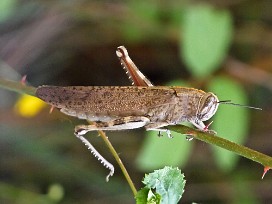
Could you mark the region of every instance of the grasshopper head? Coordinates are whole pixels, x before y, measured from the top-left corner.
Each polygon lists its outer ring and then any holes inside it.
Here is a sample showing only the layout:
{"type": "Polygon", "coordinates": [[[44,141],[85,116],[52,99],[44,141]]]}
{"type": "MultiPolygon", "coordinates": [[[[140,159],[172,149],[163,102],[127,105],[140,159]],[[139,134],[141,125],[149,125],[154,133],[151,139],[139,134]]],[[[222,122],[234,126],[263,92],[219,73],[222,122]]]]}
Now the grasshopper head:
{"type": "Polygon", "coordinates": [[[219,105],[217,96],[212,93],[209,92],[204,95],[200,99],[197,110],[197,118],[201,121],[205,121],[209,119],[216,113],[218,106],[219,105]]]}

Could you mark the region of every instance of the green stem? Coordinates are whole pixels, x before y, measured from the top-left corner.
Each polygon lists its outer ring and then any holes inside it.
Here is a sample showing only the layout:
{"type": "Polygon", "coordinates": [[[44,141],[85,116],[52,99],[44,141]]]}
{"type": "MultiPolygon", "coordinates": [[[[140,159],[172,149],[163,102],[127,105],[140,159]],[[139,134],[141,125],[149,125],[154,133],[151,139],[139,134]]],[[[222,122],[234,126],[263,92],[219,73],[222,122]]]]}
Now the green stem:
{"type": "MultiPolygon", "coordinates": [[[[186,126],[180,125],[170,126],[169,129],[177,132],[183,134],[190,135],[194,138],[205,142],[210,144],[215,145],[235,153],[251,160],[257,162],[261,164],[265,167],[272,167],[272,157],[266,155],[246,147],[232,142],[223,138],[193,129],[186,126]]],[[[21,83],[17,82],[10,81],[0,78],[0,87],[13,91],[24,94],[28,94],[34,96],[35,96],[35,88],[30,86],[22,85],[21,83]]],[[[119,165],[121,164],[120,168],[122,169],[123,173],[128,175],[125,169],[123,171],[123,163],[119,163],[120,159],[118,155],[115,150],[114,156],[119,165]]],[[[130,178],[125,175],[132,189],[135,194],[136,190],[130,178]]],[[[112,145],[104,140],[110,149],[113,148],[112,145]]]]}
{"type": "Polygon", "coordinates": [[[22,94],[26,94],[30,95],[35,96],[36,88],[35,88],[31,86],[24,85],[21,83],[13,81],[5,80],[7,79],[0,78],[0,86],[1,88],[16,92],[22,94]]]}
{"type": "Polygon", "coordinates": [[[244,157],[261,164],[265,167],[272,167],[272,157],[269,156],[251,149],[247,147],[240,145],[220,137],[204,132],[199,131],[186,126],[181,125],[177,125],[175,126],[170,126],[169,129],[176,132],[183,134],[192,136],[194,138],[210,144],[215,145],[222,148],[230,151],[244,157]]]}
{"type": "Polygon", "coordinates": [[[110,151],[114,157],[122,171],[133,193],[135,197],[137,193],[137,191],[127,171],[125,167],[118,154],[114,148],[106,135],[103,131],[98,131],[100,135],[108,147],[110,151]]]}

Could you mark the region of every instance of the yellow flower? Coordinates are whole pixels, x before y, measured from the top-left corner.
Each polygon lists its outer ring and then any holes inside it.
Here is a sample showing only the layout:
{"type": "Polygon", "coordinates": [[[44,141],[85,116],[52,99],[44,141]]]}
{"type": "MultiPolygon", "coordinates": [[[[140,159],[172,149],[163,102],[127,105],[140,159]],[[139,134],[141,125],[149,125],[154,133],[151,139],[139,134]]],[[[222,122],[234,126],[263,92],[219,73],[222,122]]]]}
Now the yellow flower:
{"type": "Polygon", "coordinates": [[[16,113],[17,112],[20,115],[24,117],[29,118],[33,117],[39,113],[46,105],[43,101],[36,97],[28,95],[22,95],[17,101],[14,108],[16,113]]]}

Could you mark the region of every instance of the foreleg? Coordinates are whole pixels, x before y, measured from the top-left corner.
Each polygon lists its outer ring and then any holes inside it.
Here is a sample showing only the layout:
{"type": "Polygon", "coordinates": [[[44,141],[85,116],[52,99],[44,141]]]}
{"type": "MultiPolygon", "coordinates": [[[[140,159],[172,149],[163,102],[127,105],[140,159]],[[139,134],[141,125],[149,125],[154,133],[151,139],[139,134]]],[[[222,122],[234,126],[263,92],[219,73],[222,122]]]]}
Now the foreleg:
{"type": "Polygon", "coordinates": [[[213,130],[209,130],[208,128],[212,122],[207,125],[206,125],[201,121],[197,120],[193,120],[189,122],[193,123],[192,124],[200,130],[204,132],[208,132],[208,133],[216,135],[217,133],[213,130]]]}

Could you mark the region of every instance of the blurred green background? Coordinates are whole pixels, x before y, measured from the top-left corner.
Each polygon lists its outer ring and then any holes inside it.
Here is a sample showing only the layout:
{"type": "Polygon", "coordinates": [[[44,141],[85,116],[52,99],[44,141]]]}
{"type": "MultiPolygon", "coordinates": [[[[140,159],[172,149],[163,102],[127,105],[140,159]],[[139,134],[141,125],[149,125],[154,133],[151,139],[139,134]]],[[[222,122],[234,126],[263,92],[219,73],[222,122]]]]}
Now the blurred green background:
{"type": "MultiPolygon", "coordinates": [[[[64,86],[73,85],[109,85],[118,86],[131,84],[120,65],[115,53],[116,47],[123,45],[127,48],[131,58],[143,73],[156,85],[181,85],[215,92],[221,100],[231,99],[233,102],[261,107],[263,111],[250,110],[222,104],[214,118],[214,122],[212,128],[221,136],[266,154],[272,155],[272,31],[272,1],[264,0],[257,1],[249,0],[237,1],[229,0],[191,1],[187,0],[153,1],[94,1],[80,0],[58,1],[38,0],[34,1],[20,0],[0,0],[0,77],[7,79],[19,81],[23,75],[27,75],[27,82],[34,86],[47,84],[64,86]]],[[[56,110],[49,114],[49,106],[32,117],[24,117],[15,110],[15,105],[20,98],[18,94],[0,89],[0,203],[135,203],[132,193],[114,159],[101,139],[96,132],[88,133],[87,137],[103,156],[114,164],[116,172],[109,182],[104,182],[108,172],[87,150],[83,144],[73,135],[74,126],[85,122],[62,114],[56,110]]],[[[107,135],[120,155],[138,190],[143,186],[141,182],[144,174],[166,165],[179,166],[184,174],[187,181],[182,203],[272,203],[272,177],[271,172],[261,181],[263,167],[256,163],[198,141],[187,141],[184,136],[175,134],[174,139],[158,138],[156,132],[146,132],[142,129],[128,131],[108,132],[107,135]]]]}

